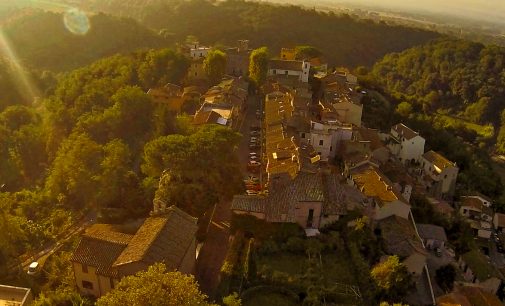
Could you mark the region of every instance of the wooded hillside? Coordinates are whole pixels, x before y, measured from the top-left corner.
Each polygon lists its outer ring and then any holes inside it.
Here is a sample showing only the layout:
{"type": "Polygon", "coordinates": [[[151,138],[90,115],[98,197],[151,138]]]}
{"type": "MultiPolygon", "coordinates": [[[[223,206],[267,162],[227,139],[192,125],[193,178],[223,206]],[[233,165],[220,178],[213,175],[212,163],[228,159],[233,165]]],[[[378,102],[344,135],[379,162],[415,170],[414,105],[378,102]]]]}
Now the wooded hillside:
{"type": "Polygon", "coordinates": [[[294,6],[285,6],[269,4],[262,2],[251,2],[231,0],[220,2],[215,2],[204,0],[137,0],[129,1],[113,0],[105,1],[87,0],[81,5],[86,9],[114,14],[128,15],[138,19],[146,26],[158,30],[164,29],[177,40],[182,41],[189,35],[195,35],[202,43],[211,44],[218,42],[225,44],[234,44],[239,39],[249,39],[254,47],[265,45],[276,53],[282,47],[293,47],[297,45],[312,45],[321,50],[332,65],[352,66],[363,65],[371,65],[389,52],[396,52],[428,41],[439,36],[437,33],[399,26],[391,26],[384,23],[375,23],[371,21],[358,21],[348,16],[325,13],[294,6]]]}
{"type": "Polygon", "coordinates": [[[399,101],[406,101],[412,105],[414,111],[422,112],[434,116],[445,116],[446,120],[457,121],[461,126],[474,127],[478,133],[478,126],[489,124],[495,127],[498,137],[497,150],[505,153],[505,129],[500,127],[505,125],[505,48],[494,46],[485,46],[481,44],[458,40],[440,40],[402,52],[387,55],[372,68],[371,77],[389,94],[399,101]]]}
{"type": "Polygon", "coordinates": [[[141,48],[157,48],[170,45],[168,40],[141,25],[133,19],[116,17],[100,14],[89,16],[90,30],[86,35],[79,35],[73,34],[65,28],[62,13],[46,12],[35,10],[30,10],[12,19],[4,26],[3,31],[12,48],[25,65],[27,67],[41,70],[46,69],[56,71],[73,69],[90,63],[100,58],[113,55],[117,53],[125,53],[134,51],[141,48]]]}

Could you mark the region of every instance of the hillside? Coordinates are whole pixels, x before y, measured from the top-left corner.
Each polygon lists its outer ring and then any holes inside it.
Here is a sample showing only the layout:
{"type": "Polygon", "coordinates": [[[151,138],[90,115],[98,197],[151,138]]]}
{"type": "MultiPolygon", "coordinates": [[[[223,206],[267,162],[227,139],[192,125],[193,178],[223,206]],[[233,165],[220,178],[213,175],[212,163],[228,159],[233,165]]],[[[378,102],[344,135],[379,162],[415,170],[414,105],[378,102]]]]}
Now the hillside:
{"type": "MultiPolygon", "coordinates": [[[[390,95],[394,97],[399,101],[406,101],[414,107],[414,111],[423,112],[435,119],[441,118],[453,127],[474,127],[478,125],[485,126],[491,124],[497,130],[505,124],[504,110],[505,106],[505,48],[494,46],[485,46],[481,44],[458,40],[441,40],[407,50],[401,53],[394,53],[386,56],[374,66],[370,76],[390,95]]],[[[498,136],[498,150],[503,153],[505,149],[505,129],[501,128],[502,132],[498,136]]],[[[469,128],[474,130],[479,134],[478,128],[469,128]]]]}
{"type": "Polygon", "coordinates": [[[319,12],[295,6],[283,6],[257,2],[231,1],[212,2],[204,0],[181,1],[177,0],[138,0],[126,1],[112,0],[106,1],[86,0],[81,3],[84,9],[131,16],[141,21],[144,25],[157,30],[165,29],[178,40],[183,40],[189,35],[195,35],[202,43],[211,44],[218,42],[225,44],[234,44],[237,39],[249,39],[254,47],[266,45],[276,53],[281,47],[300,45],[312,45],[322,50],[330,64],[346,66],[371,65],[389,52],[401,51],[407,48],[424,43],[440,35],[433,32],[369,21],[358,21],[348,16],[319,12]]]}
{"type": "Polygon", "coordinates": [[[24,62],[26,67],[42,70],[46,69],[56,71],[67,70],[88,64],[100,58],[119,53],[131,52],[140,48],[151,48],[167,46],[170,42],[131,19],[114,17],[103,14],[92,15],[89,20],[91,30],[85,35],[74,35],[65,28],[62,14],[58,13],[35,10],[26,12],[11,20],[5,25],[3,31],[19,58],[24,62]]]}

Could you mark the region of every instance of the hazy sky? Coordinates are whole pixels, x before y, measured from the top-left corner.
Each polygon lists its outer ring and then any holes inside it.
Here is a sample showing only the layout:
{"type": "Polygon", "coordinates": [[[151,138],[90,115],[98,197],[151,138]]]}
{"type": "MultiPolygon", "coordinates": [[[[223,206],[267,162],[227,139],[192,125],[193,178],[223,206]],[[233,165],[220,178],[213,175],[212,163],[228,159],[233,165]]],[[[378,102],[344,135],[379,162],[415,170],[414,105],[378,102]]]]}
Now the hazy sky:
{"type": "Polygon", "coordinates": [[[497,21],[505,23],[505,0],[335,0],[335,2],[340,2],[369,5],[379,7],[393,8],[404,11],[407,10],[420,10],[438,13],[445,13],[458,16],[469,17],[476,19],[491,21],[497,21]]]}

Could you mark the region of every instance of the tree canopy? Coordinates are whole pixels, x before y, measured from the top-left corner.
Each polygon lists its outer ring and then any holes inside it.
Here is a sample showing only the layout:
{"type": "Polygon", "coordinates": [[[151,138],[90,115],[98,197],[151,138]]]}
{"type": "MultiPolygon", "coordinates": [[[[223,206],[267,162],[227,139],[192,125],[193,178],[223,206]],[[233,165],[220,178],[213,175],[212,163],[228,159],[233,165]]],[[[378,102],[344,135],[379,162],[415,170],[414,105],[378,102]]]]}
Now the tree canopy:
{"type": "Polygon", "coordinates": [[[149,267],[147,271],[143,271],[139,272],[135,275],[125,277],[118,283],[116,287],[105,295],[98,299],[97,306],[109,306],[124,305],[141,306],[146,304],[156,306],[171,306],[190,305],[213,306],[207,300],[207,296],[201,293],[193,276],[180,273],[181,272],[169,272],[163,264],[159,263],[149,267]]]}
{"type": "Polygon", "coordinates": [[[129,1],[115,0],[104,1],[86,0],[81,2],[82,8],[115,14],[134,17],[147,26],[156,30],[169,29],[177,41],[183,41],[189,35],[197,35],[201,43],[210,44],[217,42],[227,45],[235,45],[237,40],[248,39],[256,46],[268,46],[276,54],[281,48],[300,44],[313,46],[322,51],[331,65],[351,67],[361,65],[370,66],[387,53],[400,51],[429,41],[441,35],[434,32],[369,20],[360,20],[345,14],[340,15],[333,12],[325,12],[293,5],[281,5],[263,2],[228,0],[224,1],[190,0],[133,0],[129,1]]]}
{"type": "Polygon", "coordinates": [[[269,52],[267,47],[262,47],[252,51],[250,55],[249,72],[249,77],[254,81],[257,86],[261,86],[266,79],[268,71],[269,52]]]}
{"type": "MultiPolygon", "coordinates": [[[[461,40],[446,39],[439,40],[398,53],[393,53],[386,56],[373,67],[371,74],[376,82],[389,94],[398,100],[411,103],[415,110],[420,110],[433,117],[442,111],[456,118],[460,121],[464,120],[477,124],[492,124],[498,132],[501,125],[500,114],[505,108],[503,101],[505,97],[505,48],[492,45],[486,46],[476,43],[461,40]]],[[[500,136],[497,142],[497,151],[505,153],[505,146],[500,136]]]]}
{"type": "Polygon", "coordinates": [[[66,29],[63,20],[63,14],[59,13],[37,10],[31,10],[14,16],[3,26],[3,31],[12,48],[28,67],[43,70],[50,70],[57,71],[73,69],[90,63],[100,58],[119,53],[131,52],[141,48],[158,48],[165,47],[174,42],[161,36],[141,25],[133,19],[116,17],[101,13],[89,15],[90,31],[84,35],[75,35],[66,29]]]}
{"type": "Polygon", "coordinates": [[[212,84],[217,84],[221,80],[225,73],[226,67],[226,54],[221,51],[216,49],[209,52],[204,60],[204,68],[208,77],[212,84]]]}
{"type": "Polygon", "coordinates": [[[156,198],[165,202],[169,205],[175,205],[195,216],[201,216],[206,209],[215,203],[222,197],[228,197],[240,191],[242,185],[239,166],[234,150],[240,140],[239,135],[228,128],[216,125],[207,125],[189,136],[179,135],[172,135],[160,137],[146,144],[144,154],[144,162],[141,170],[149,177],[154,178],[155,183],[160,178],[159,188],[156,192],[156,198]]]}

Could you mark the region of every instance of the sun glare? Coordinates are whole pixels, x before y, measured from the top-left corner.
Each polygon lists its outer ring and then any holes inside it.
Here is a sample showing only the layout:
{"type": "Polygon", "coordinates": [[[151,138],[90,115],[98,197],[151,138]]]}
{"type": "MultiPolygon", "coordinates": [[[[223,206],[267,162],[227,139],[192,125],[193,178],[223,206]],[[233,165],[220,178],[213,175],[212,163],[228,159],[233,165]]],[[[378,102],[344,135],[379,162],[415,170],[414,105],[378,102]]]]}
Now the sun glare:
{"type": "Polygon", "coordinates": [[[19,85],[24,91],[25,96],[29,98],[33,102],[38,95],[38,90],[37,88],[30,79],[26,72],[21,65],[19,59],[16,54],[9,41],[3,32],[3,30],[0,26],[0,55],[6,58],[11,65],[15,73],[15,76],[19,85]]]}

